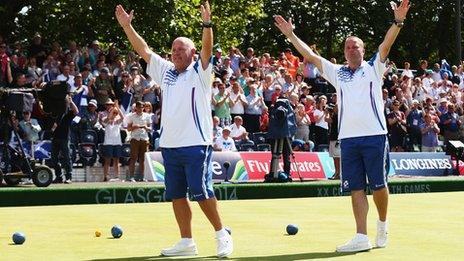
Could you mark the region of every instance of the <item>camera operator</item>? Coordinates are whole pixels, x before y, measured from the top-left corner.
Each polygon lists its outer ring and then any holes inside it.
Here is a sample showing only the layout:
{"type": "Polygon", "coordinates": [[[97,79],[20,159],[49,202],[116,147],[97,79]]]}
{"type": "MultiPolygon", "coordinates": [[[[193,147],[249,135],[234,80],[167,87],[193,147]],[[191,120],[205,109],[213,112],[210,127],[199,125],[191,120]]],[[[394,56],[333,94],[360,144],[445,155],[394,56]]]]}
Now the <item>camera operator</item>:
{"type": "Polygon", "coordinates": [[[55,172],[55,179],[52,183],[62,183],[63,181],[61,166],[59,162],[59,157],[60,153],[64,158],[62,163],[65,170],[65,178],[64,183],[71,183],[72,173],[72,166],[70,150],[70,126],[73,119],[79,112],[77,107],[72,100],[71,96],[68,94],[65,99],[66,99],[67,111],[62,115],[57,117],[53,125],[52,129],[53,133],[52,135],[51,156],[51,164],[53,165],[55,172]]]}
{"type": "Polygon", "coordinates": [[[286,98],[280,98],[270,107],[269,114],[269,129],[267,134],[271,147],[272,157],[270,165],[271,167],[271,172],[266,176],[272,178],[275,173],[272,172],[278,170],[274,166],[278,165],[278,163],[281,153],[283,158],[283,170],[289,179],[287,181],[291,180],[290,165],[290,155],[292,154],[291,141],[291,137],[295,135],[297,127],[295,114],[289,102],[286,98]]]}
{"type": "Polygon", "coordinates": [[[329,124],[329,156],[333,158],[335,170],[334,175],[330,179],[336,180],[340,179],[340,143],[338,139],[338,104],[332,104],[327,107],[326,111],[328,112],[325,117],[325,121],[329,124]]]}

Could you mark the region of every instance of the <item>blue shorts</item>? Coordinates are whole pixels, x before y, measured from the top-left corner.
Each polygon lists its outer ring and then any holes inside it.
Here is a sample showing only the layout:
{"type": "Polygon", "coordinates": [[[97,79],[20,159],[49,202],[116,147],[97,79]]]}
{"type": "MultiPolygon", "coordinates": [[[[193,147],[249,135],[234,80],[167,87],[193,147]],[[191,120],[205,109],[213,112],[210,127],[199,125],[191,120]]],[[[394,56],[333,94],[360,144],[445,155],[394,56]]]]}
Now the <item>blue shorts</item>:
{"type": "Polygon", "coordinates": [[[364,190],[367,186],[367,181],[371,190],[378,190],[387,186],[387,179],[389,164],[389,150],[388,141],[386,135],[378,135],[374,136],[360,137],[342,139],[340,144],[341,152],[341,172],[342,180],[341,185],[342,191],[347,192],[354,190],[364,190]]]}
{"type": "Polygon", "coordinates": [[[189,146],[191,147],[171,148],[162,148],[161,151],[164,163],[165,171],[165,177],[166,199],[170,200],[173,199],[186,198],[188,193],[193,200],[199,201],[215,197],[212,184],[212,167],[211,163],[212,155],[212,146],[189,146]]]}
{"type": "Polygon", "coordinates": [[[102,147],[102,153],[103,157],[108,158],[117,158],[121,157],[122,153],[122,145],[107,145],[103,144],[102,147]]]}

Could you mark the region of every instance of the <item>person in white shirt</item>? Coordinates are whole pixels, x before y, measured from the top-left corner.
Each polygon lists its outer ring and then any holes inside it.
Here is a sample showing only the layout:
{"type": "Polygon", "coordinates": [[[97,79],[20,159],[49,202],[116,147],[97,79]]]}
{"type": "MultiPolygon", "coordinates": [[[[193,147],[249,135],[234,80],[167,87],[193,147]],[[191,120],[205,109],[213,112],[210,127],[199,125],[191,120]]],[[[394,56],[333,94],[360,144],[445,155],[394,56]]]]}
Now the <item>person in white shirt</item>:
{"type": "Polygon", "coordinates": [[[410,70],[410,63],[408,62],[404,62],[404,68],[402,72],[401,77],[402,79],[405,75],[406,76],[410,79],[413,79],[414,77],[412,70],[410,70]]]}
{"type": "Polygon", "coordinates": [[[174,213],[180,230],[181,240],[173,247],[161,250],[161,254],[165,256],[194,255],[198,253],[196,245],[192,237],[192,230],[191,226],[192,214],[187,194],[196,200],[214,228],[217,242],[217,257],[227,257],[232,253],[233,249],[232,237],[222,225],[212,184],[212,140],[211,97],[212,65],[211,60],[213,44],[213,35],[209,3],[207,1],[201,6],[202,30],[202,48],[198,59],[194,60],[196,51],[193,41],[185,37],[177,37],[172,44],[172,62],[164,59],[152,51],[146,43],[132,27],[133,11],[128,14],[120,4],[116,8],[116,17],[136,52],[147,62],[147,73],[155,82],[159,83],[162,93],[162,110],[160,136],[160,144],[165,170],[165,197],[172,200],[174,213]]]}
{"type": "Polygon", "coordinates": [[[144,107],[144,103],[140,101],[135,103],[135,112],[128,115],[126,120],[127,126],[127,130],[131,132],[130,135],[130,148],[131,154],[129,166],[129,175],[130,181],[135,182],[135,163],[139,160],[139,166],[140,172],[143,176],[144,166],[144,156],[148,149],[149,141],[149,132],[151,132],[151,128],[152,124],[150,115],[143,112],[144,107]]]}
{"type": "Polygon", "coordinates": [[[230,135],[234,140],[238,146],[243,142],[248,140],[248,133],[246,129],[242,126],[243,122],[243,118],[239,116],[236,116],[234,119],[234,123],[229,126],[231,131],[231,133],[230,135]]]}
{"type": "Polygon", "coordinates": [[[395,18],[394,22],[387,32],[374,57],[368,62],[364,61],[365,50],[363,41],[357,37],[351,36],[345,40],[344,52],[347,63],[343,65],[336,65],[316,54],[301,40],[294,33],[294,28],[290,18],[287,22],[281,15],[274,16],[275,24],[301,54],[311,63],[315,64],[322,76],[336,88],[337,94],[337,103],[339,107],[339,138],[341,142],[342,190],[351,192],[352,207],[356,223],[356,234],[354,238],[343,245],[336,247],[337,252],[354,252],[370,250],[372,246],[367,235],[367,225],[368,203],[365,191],[368,179],[378,213],[376,246],[381,248],[387,246],[387,223],[388,191],[386,169],[389,165],[387,132],[382,97],[383,74],[387,70],[386,63],[388,54],[403,25],[410,5],[408,0],[402,0],[399,6],[394,2],[390,2],[395,18]]]}
{"type": "Polygon", "coordinates": [[[244,97],[243,91],[239,83],[235,81],[232,85],[232,91],[230,94],[229,99],[230,113],[232,118],[235,118],[235,116],[239,116],[243,117],[245,109],[246,104],[247,106],[247,101],[245,95],[244,97]]]}
{"type": "Polygon", "coordinates": [[[58,81],[65,81],[69,84],[70,88],[69,92],[74,92],[76,88],[75,84],[74,83],[74,76],[71,74],[69,65],[64,65],[62,68],[62,74],[58,75],[57,78],[58,81]]]}
{"type": "Polygon", "coordinates": [[[104,181],[108,181],[109,169],[111,161],[113,161],[114,177],[115,178],[109,179],[109,181],[119,181],[119,158],[122,154],[122,143],[121,139],[120,130],[124,117],[123,113],[120,109],[117,100],[111,105],[112,109],[109,109],[109,113],[102,118],[103,125],[105,129],[105,133],[104,142],[102,147],[104,160],[104,181]]]}
{"type": "Polygon", "coordinates": [[[231,133],[230,127],[227,126],[222,129],[222,135],[216,139],[214,146],[214,149],[217,151],[237,151],[234,140],[230,137],[230,133],[231,133]]]}

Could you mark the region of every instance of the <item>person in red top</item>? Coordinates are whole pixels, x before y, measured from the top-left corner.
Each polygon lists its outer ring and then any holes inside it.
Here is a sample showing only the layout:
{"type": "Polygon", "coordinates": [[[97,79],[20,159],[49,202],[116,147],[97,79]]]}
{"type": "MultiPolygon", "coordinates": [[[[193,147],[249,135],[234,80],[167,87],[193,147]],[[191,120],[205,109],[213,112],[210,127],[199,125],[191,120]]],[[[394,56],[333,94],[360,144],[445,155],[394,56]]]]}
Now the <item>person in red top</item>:
{"type": "Polygon", "coordinates": [[[284,95],[282,92],[282,87],[280,85],[276,85],[275,88],[275,90],[273,94],[272,93],[271,102],[273,104],[275,104],[276,100],[280,97],[284,95]]]}
{"type": "Polygon", "coordinates": [[[267,107],[263,107],[261,116],[260,117],[260,131],[265,132],[267,132],[269,123],[269,116],[268,109],[267,107]]]}
{"type": "Polygon", "coordinates": [[[4,43],[0,43],[0,86],[5,85],[11,84],[13,81],[10,64],[10,59],[6,53],[6,51],[7,45],[4,43]]]}
{"type": "Polygon", "coordinates": [[[287,68],[289,73],[292,75],[293,79],[296,79],[297,70],[298,70],[300,63],[300,61],[298,57],[293,55],[292,52],[293,51],[289,48],[286,48],[284,52],[284,54],[286,58],[289,63],[287,64],[289,65],[287,68]]]}

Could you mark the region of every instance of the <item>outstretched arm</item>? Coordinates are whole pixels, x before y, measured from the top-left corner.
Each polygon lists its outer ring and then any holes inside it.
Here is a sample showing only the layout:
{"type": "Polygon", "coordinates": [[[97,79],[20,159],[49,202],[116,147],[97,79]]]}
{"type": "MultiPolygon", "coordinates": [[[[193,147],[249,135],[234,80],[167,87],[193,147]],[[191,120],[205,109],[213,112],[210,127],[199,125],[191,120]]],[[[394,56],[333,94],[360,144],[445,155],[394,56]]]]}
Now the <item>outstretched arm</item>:
{"type": "MultiPolygon", "coordinates": [[[[213,31],[211,27],[203,27],[202,40],[201,60],[203,69],[205,70],[208,66],[212,54],[213,42],[213,31]]],[[[207,24],[211,24],[211,15],[210,6],[207,0],[202,6],[201,4],[201,13],[203,25],[207,24]]]]}
{"type": "Polygon", "coordinates": [[[152,52],[151,50],[145,41],[135,30],[132,26],[131,22],[133,18],[134,12],[133,10],[128,14],[121,5],[116,5],[115,15],[119,23],[123,29],[135,51],[148,63],[150,62],[150,57],[152,52]]]}
{"type": "Polygon", "coordinates": [[[322,72],[322,68],[321,57],[317,54],[305,43],[294,34],[293,30],[293,26],[291,18],[287,21],[280,15],[274,16],[275,24],[280,31],[288,38],[293,45],[304,58],[311,63],[315,64],[315,66],[320,70],[318,71],[322,72]]]}
{"type": "MultiPolygon", "coordinates": [[[[385,61],[393,44],[397,37],[400,31],[401,27],[394,23],[387,32],[383,42],[380,44],[379,49],[380,59],[383,63],[385,61]]],[[[394,2],[390,2],[391,6],[394,11],[395,21],[397,23],[403,23],[406,18],[407,13],[410,7],[409,0],[402,0],[399,6],[394,2]]]]}

